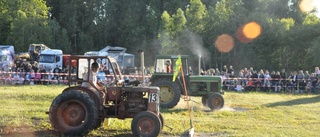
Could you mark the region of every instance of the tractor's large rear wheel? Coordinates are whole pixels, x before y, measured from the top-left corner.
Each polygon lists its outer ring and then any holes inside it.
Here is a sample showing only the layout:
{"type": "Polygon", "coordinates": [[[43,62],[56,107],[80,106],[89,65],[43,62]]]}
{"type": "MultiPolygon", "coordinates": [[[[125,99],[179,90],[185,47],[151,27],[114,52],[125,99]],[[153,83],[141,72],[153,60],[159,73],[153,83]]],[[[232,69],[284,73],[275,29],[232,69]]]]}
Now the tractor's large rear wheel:
{"type": "Polygon", "coordinates": [[[180,100],[181,95],[180,93],[180,89],[178,85],[178,84],[175,83],[168,79],[159,79],[161,80],[157,81],[153,84],[152,85],[160,88],[160,107],[165,108],[172,108],[176,106],[180,100]]]}
{"type": "Polygon", "coordinates": [[[224,104],[224,97],[223,99],[222,95],[215,93],[210,95],[209,96],[207,101],[208,107],[212,110],[221,110],[219,109],[223,108],[224,104]]]}
{"type": "Polygon", "coordinates": [[[61,133],[66,135],[77,136],[82,136],[88,134],[96,125],[97,120],[98,122],[98,112],[97,107],[95,103],[92,99],[87,93],[80,91],[71,90],[69,91],[64,92],[56,97],[52,103],[50,109],[49,116],[52,127],[57,131],[61,133]]]}
{"type": "Polygon", "coordinates": [[[142,111],[144,112],[140,112],[134,116],[134,117],[131,124],[131,128],[133,135],[141,137],[155,137],[159,135],[162,126],[160,118],[155,114],[153,112],[147,111],[142,111]]]}

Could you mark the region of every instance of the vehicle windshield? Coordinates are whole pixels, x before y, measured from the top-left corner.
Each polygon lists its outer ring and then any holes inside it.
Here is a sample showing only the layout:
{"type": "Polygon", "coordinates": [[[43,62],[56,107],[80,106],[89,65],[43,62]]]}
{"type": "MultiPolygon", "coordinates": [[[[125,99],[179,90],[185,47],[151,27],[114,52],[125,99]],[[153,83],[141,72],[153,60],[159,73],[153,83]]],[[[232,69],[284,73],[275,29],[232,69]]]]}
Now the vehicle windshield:
{"type": "Polygon", "coordinates": [[[29,51],[32,52],[34,52],[34,46],[32,45],[29,46],[29,51]]]}
{"type": "Polygon", "coordinates": [[[55,56],[53,55],[40,55],[39,60],[39,62],[44,63],[54,63],[55,61],[55,56]]]}
{"type": "Polygon", "coordinates": [[[0,55],[0,60],[1,62],[6,61],[7,61],[7,56],[5,55],[0,55]]]}

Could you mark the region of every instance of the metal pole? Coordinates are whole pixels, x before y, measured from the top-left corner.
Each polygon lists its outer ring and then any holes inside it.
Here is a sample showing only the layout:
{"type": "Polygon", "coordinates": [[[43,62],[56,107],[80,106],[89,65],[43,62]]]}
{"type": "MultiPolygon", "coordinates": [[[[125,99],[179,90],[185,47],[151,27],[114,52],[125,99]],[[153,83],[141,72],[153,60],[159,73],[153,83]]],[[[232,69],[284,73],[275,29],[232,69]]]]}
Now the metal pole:
{"type": "Polygon", "coordinates": [[[145,82],[145,78],[144,69],[144,53],[145,52],[141,51],[141,66],[142,78],[142,82],[145,82]]]}

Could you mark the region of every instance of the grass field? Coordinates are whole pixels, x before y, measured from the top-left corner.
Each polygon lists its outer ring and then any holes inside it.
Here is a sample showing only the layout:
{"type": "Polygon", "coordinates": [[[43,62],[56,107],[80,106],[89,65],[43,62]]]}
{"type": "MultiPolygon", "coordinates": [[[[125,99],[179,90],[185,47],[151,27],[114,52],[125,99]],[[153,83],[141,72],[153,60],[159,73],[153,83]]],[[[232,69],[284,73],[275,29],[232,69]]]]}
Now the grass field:
{"type": "MultiPolygon", "coordinates": [[[[219,111],[210,112],[208,108],[203,107],[201,103],[201,98],[197,97],[193,97],[194,102],[189,102],[193,107],[193,124],[195,131],[195,136],[260,136],[294,136],[298,137],[305,136],[311,137],[320,135],[320,95],[290,94],[283,94],[252,92],[248,93],[226,92],[224,96],[225,102],[225,107],[219,111]]],[[[57,133],[53,132],[46,112],[49,108],[52,101],[66,86],[0,86],[0,136],[59,136],[57,133]]],[[[165,124],[160,136],[180,136],[186,130],[190,128],[189,115],[187,108],[186,102],[182,99],[176,108],[172,109],[162,109],[161,112],[164,116],[165,124]]],[[[131,119],[122,120],[112,119],[108,123],[107,119],[101,128],[90,132],[89,136],[131,136],[131,119]]]]}

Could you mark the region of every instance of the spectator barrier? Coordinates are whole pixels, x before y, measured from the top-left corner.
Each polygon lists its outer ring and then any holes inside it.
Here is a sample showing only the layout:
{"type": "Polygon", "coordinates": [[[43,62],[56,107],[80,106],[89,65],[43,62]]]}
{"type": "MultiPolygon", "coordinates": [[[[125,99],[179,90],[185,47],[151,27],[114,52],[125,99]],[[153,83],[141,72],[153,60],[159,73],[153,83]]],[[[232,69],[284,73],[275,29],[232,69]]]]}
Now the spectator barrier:
{"type": "MultiPolygon", "coordinates": [[[[268,79],[262,78],[231,78],[223,77],[223,81],[222,85],[224,90],[247,91],[264,91],[271,92],[269,91],[278,92],[288,92],[295,93],[293,92],[303,93],[301,92],[310,93],[317,93],[320,86],[319,83],[313,84],[309,81],[304,79],[296,79],[296,82],[293,82],[292,79],[278,79],[266,78],[268,79]]],[[[51,84],[68,84],[68,73],[54,73],[50,72],[44,73],[34,72],[36,73],[26,72],[8,72],[2,71],[0,74],[0,85],[6,84],[9,85],[20,85],[29,84],[31,85],[42,84],[46,85],[51,84]]],[[[98,80],[107,84],[112,81],[113,75],[107,75],[98,72],[97,75],[98,80]]],[[[126,79],[142,79],[142,75],[136,74],[129,75],[122,75],[126,79]]],[[[147,83],[151,76],[146,74],[145,79],[147,83]]],[[[70,76],[76,76],[74,74],[70,76]]]]}
{"type": "MultiPolygon", "coordinates": [[[[68,77],[68,73],[53,73],[49,72],[45,73],[35,72],[37,73],[25,72],[0,72],[0,85],[5,85],[3,84],[10,85],[26,85],[31,84],[29,85],[42,84],[46,84],[44,85],[53,84],[68,84],[70,78],[68,77]]],[[[113,78],[115,76],[111,74],[107,75],[103,74],[105,73],[97,73],[97,75],[98,81],[108,83],[106,82],[110,82],[113,78]]],[[[132,75],[123,75],[124,78],[134,79],[142,79],[142,75],[134,74],[130,74],[132,75]]],[[[145,78],[147,81],[150,77],[150,75],[146,75],[145,78]]],[[[71,79],[72,77],[72,76],[76,76],[75,74],[71,74],[71,79]]]]}

